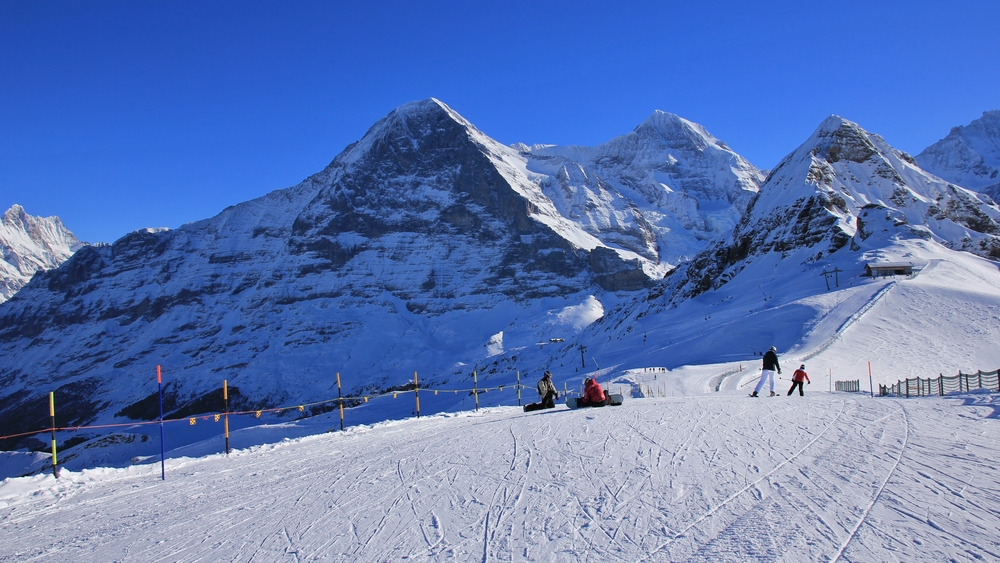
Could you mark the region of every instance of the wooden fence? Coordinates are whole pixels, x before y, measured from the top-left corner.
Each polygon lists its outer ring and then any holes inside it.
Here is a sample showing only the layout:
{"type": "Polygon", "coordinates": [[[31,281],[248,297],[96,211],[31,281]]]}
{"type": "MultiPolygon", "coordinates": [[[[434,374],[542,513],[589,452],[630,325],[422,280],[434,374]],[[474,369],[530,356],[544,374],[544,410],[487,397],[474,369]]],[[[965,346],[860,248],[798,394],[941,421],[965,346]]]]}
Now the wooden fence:
{"type": "Polygon", "coordinates": [[[960,373],[955,376],[945,376],[941,375],[937,378],[918,378],[899,380],[896,384],[888,385],[879,385],[880,396],[915,397],[933,395],[943,396],[952,393],[968,392],[974,389],[986,389],[1000,391],[1000,369],[989,372],[979,371],[975,373],[960,373]]]}
{"type": "Polygon", "coordinates": [[[852,380],[848,381],[835,381],[835,390],[839,392],[860,392],[860,380],[852,380]]]}

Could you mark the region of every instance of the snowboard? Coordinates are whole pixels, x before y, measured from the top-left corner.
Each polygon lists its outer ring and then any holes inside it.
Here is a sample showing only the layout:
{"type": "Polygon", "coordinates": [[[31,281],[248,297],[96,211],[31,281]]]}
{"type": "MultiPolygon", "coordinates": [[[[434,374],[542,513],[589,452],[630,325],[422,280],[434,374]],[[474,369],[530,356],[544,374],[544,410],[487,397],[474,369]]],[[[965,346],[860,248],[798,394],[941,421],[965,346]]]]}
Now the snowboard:
{"type": "MultiPolygon", "coordinates": [[[[620,406],[624,400],[624,396],[621,394],[608,394],[611,400],[612,401],[605,406],[620,406]]],[[[566,404],[569,409],[586,408],[577,405],[578,398],[574,397],[566,397],[566,404]]]]}

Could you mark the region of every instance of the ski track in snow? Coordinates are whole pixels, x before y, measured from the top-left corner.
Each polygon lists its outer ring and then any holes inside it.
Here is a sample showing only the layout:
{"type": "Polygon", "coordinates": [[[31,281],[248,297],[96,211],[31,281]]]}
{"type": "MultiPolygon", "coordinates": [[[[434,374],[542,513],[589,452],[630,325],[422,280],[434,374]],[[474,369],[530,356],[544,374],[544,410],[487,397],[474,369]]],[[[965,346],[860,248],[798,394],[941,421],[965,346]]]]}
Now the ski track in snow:
{"type": "Polygon", "coordinates": [[[65,474],[57,483],[51,476],[14,479],[3,484],[38,484],[12,496],[0,485],[0,561],[399,561],[685,561],[698,562],[996,560],[1000,549],[1000,475],[994,456],[999,439],[993,405],[952,399],[897,400],[826,393],[759,401],[732,395],[632,400],[620,407],[524,413],[514,407],[415,419],[325,434],[198,459],[168,460],[167,481],[160,481],[156,465],[65,474]]]}
{"type": "Polygon", "coordinates": [[[904,424],[905,432],[900,450],[895,462],[889,472],[870,504],[866,506],[861,517],[839,549],[836,555],[831,559],[831,563],[835,563],[840,559],[848,545],[855,537],[859,529],[882,493],[886,485],[898,466],[906,447],[909,436],[909,423],[904,410],[900,406],[900,411],[904,424]]]}

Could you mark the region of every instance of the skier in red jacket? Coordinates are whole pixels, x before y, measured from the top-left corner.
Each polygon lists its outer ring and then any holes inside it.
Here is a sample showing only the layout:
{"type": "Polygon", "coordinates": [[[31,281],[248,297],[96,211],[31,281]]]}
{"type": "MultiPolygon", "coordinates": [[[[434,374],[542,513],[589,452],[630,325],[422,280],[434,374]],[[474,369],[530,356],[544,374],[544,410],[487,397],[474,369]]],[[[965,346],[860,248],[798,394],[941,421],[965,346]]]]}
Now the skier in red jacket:
{"type": "Polygon", "coordinates": [[[792,378],[793,383],[787,394],[790,396],[798,385],[800,397],[804,395],[803,388],[803,382],[811,383],[807,374],[805,371],[805,365],[801,364],[799,369],[794,372],[792,378]]]}

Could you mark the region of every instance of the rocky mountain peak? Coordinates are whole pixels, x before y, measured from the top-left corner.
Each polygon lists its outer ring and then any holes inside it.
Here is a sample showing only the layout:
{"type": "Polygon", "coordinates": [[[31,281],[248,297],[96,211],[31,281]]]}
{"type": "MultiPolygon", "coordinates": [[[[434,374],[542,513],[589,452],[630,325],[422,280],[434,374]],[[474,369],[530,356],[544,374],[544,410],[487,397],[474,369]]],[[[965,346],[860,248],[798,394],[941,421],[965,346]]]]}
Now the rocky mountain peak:
{"type": "MultiPolygon", "coordinates": [[[[729,232],[742,215],[763,180],[763,173],[698,124],[674,114],[657,110],[632,131],[594,147],[519,144],[515,146],[528,158],[530,171],[551,174],[561,167],[576,172],[558,175],[551,183],[561,188],[552,191],[554,200],[563,193],[568,216],[587,217],[594,202],[612,193],[618,194],[644,215],[651,237],[644,237],[666,267],[672,267],[685,261],[705,247],[708,241],[729,232]],[[592,194],[584,199],[581,193],[592,194]]],[[[594,229],[601,229],[600,221],[595,221],[594,229]]]]}
{"type": "Polygon", "coordinates": [[[37,217],[29,215],[21,205],[15,204],[0,217],[0,303],[9,299],[26,284],[37,271],[56,268],[65,261],[78,249],[84,245],[63,224],[58,217],[37,217]]]}
{"type": "Polygon", "coordinates": [[[726,283],[759,257],[774,253],[781,260],[794,259],[806,264],[827,259],[831,254],[861,250],[873,229],[862,228],[872,208],[892,217],[886,237],[919,238],[933,240],[950,248],[969,251],[995,260],[1000,258],[1000,209],[970,191],[941,180],[918,167],[912,158],[888,145],[880,136],[868,132],[855,123],[837,116],[831,116],[822,122],[809,139],[785,158],[769,175],[747,212],[728,237],[703,251],[686,266],[685,273],[667,280],[663,292],[682,300],[726,283]]]}
{"type": "Polygon", "coordinates": [[[703,126],[672,113],[656,110],[634,130],[634,133],[643,136],[653,135],[659,138],[659,144],[664,147],[677,149],[700,150],[713,146],[728,151],[730,150],[724,141],[717,139],[703,126]]]}
{"type": "Polygon", "coordinates": [[[921,167],[945,180],[988,195],[995,200],[1000,200],[1000,110],[985,111],[981,118],[974,120],[967,125],[953,127],[947,136],[923,150],[916,158],[921,167]]]}
{"type": "Polygon", "coordinates": [[[832,163],[844,160],[861,163],[880,152],[869,133],[853,122],[836,115],[831,115],[822,122],[815,132],[812,138],[805,144],[812,144],[812,153],[818,157],[832,163]]]}
{"type": "Polygon", "coordinates": [[[399,106],[372,126],[362,138],[351,146],[335,159],[334,164],[353,164],[363,159],[374,160],[397,159],[404,163],[409,161],[415,153],[470,141],[474,138],[480,140],[486,137],[459,114],[442,102],[433,97],[399,106]]]}

